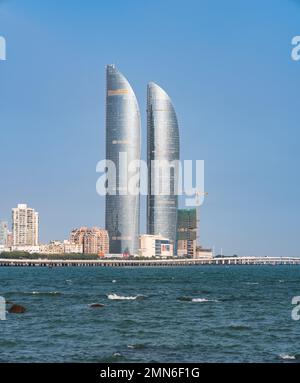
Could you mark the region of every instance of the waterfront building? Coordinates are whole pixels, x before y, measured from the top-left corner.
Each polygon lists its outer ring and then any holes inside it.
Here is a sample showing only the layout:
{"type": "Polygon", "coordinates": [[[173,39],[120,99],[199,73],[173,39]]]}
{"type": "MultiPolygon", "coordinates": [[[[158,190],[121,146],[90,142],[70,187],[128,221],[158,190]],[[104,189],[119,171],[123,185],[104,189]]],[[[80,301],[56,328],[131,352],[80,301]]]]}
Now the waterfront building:
{"type": "Polygon", "coordinates": [[[203,247],[197,245],[196,252],[193,258],[198,259],[202,259],[200,258],[207,259],[212,259],[213,257],[213,253],[212,249],[201,248],[203,247]]]}
{"type": "Polygon", "coordinates": [[[13,245],[13,233],[10,231],[8,231],[7,234],[7,248],[11,248],[13,245]]]}
{"type": "MultiPolygon", "coordinates": [[[[106,159],[113,162],[116,167],[116,184],[113,193],[106,195],[105,223],[105,227],[109,234],[110,244],[110,253],[122,253],[127,252],[135,255],[138,251],[139,219],[140,211],[140,200],[139,193],[136,195],[132,195],[127,192],[127,168],[120,166],[120,152],[123,159],[126,158],[128,164],[133,161],[140,160],[140,114],[137,100],[132,88],[126,78],[117,69],[113,64],[106,67],[106,78],[107,82],[106,97],[106,159]]],[[[139,179],[139,169],[136,173],[137,183],[139,179]]]]}
{"type": "Polygon", "coordinates": [[[196,256],[197,236],[197,209],[179,209],[178,212],[177,236],[178,252],[178,256],[183,256],[193,258],[196,256]]]}
{"type": "Polygon", "coordinates": [[[7,249],[7,251],[12,251],[12,252],[16,251],[19,252],[23,252],[32,254],[36,254],[40,253],[41,249],[39,245],[25,245],[23,246],[19,245],[17,246],[12,246],[12,247],[7,249]]]}
{"type": "Polygon", "coordinates": [[[178,198],[177,192],[178,188],[178,175],[176,166],[178,165],[179,157],[179,131],[176,113],[170,98],[164,90],[156,84],[152,82],[148,84],[147,99],[147,151],[148,173],[147,221],[147,234],[156,235],[160,234],[169,239],[173,243],[175,255],[177,252],[176,240],[177,238],[177,220],[178,198]],[[163,169],[159,166],[152,166],[157,163],[166,164],[170,169],[163,169]]]}
{"type": "Polygon", "coordinates": [[[63,247],[65,255],[66,254],[80,254],[84,253],[84,249],[82,244],[78,244],[74,242],[68,240],[64,240],[63,243],[63,247]]]}
{"type": "Polygon", "coordinates": [[[61,241],[53,240],[49,244],[41,245],[40,247],[40,251],[38,251],[42,254],[50,254],[48,255],[55,254],[82,254],[83,252],[83,246],[75,243],[68,240],[61,241]]]}
{"type": "Polygon", "coordinates": [[[148,258],[157,257],[173,257],[173,243],[169,239],[164,237],[160,235],[154,235],[144,234],[139,237],[139,256],[148,258]]]}
{"type": "Polygon", "coordinates": [[[108,233],[106,230],[95,227],[92,228],[83,227],[76,229],[72,230],[70,237],[70,242],[77,245],[82,246],[82,252],[85,254],[101,254],[103,255],[109,253],[109,238],[108,233]]]}
{"type": "Polygon", "coordinates": [[[34,247],[38,246],[39,230],[39,215],[34,209],[30,208],[25,204],[19,204],[16,208],[12,209],[12,218],[13,240],[13,247],[21,247],[32,246],[34,247]]]}
{"type": "Polygon", "coordinates": [[[0,221],[0,248],[2,248],[7,247],[7,243],[8,229],[8,223],[4,221],[0,221]]]}
{"type": "Polygon", "coordinates": [[[40,248],[40,253],[45,254],[63,254],[64,252],[64,247],[62,242],[61,241],[57,241],[53,240],[55,241],[50,241],[50,243],[45,245],[41,245],[40,248]]]}

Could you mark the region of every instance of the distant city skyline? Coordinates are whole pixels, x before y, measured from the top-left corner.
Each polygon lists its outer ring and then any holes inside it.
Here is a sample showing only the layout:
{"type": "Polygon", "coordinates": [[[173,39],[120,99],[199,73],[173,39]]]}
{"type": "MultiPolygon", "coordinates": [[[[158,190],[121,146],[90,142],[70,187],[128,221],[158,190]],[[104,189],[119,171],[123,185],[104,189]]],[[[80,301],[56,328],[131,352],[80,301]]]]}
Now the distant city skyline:
{"type": "MultiPolygon", "coordinates": [[[[298,256],[298,227],[300,182],[297,176],[300,154],[297,145],[299,138],[298,120],[300,76],[300,63],[291,59],[292,37],[300,34],[300,7],[298,2],[273,0],[245,2],[230,1],[213,3],[194,1],[183,2],[166,0],[140,4],[137,0],[118,2],[119,13],[115,12],[116,4],[101,3],[88,7],[84,4],[77,4],[70,14],[70,6],[62,2],[57,13],[57,5],[29,0],[23,4],[15,0],[0,3],[0,35],[6,38],[7,61],[0,61],[0,109],[2,178],[0,192],[0,219],[10,222],[11,208],[22,200],[40,212],[40,236],[43,243],[55,238],[66,238],[71,228],[83,226],[104,226],[105,198],[97,196],[95,186],[98,176],[95,170],[97,162],[105,156],[105,79],[102,68],[109,62],[115,63],[130,80],[140,104],[141,115],[142,159],[146,159],[146,103],[145,84],[150,80],[161,85],[172,96],[181,129],[181,158],[186,159],[203,159],[205,163],[205,189],[209,194],[201,208],[201,241],[204,246],[214,247],[217,254],[223,248],[223,254],[298,256]]],[[[141,233],[146,232],[146,198],[142,197],[141,233]]],[[[180,199],[179,207],[184,207],[180,199]]]]}

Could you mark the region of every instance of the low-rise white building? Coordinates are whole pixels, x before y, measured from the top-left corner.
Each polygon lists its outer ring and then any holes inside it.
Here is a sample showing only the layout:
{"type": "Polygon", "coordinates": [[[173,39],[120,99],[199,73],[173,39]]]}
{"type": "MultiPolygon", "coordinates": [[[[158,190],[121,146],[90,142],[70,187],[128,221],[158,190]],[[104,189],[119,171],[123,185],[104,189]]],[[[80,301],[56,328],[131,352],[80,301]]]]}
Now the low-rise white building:
{"type": "Polygon", "coordinates": [[[13,251],[26,252],[31,254],[36,253],[40,253],[40,246],[36,246],[32,245],[33,246],[13,246],[10,248],[12,252],[13,251]]]}
{"type": "Polygon", "coordinates": [[[40,246],[40,253],[45,254],[79,254],[83,253],[83,246],[67,240],[63,241],[63,242],[55,240],[56,241],[52,241],[48,244],[40,246]]]}
{"type": "Polygon", "coordinates": [[[2,245],[0,245],[0,254],[3,252],[10,252],[11,250],[11,248],[6,247],[2,245]]]}
{"type": "Polygon", "coordinates": [[[203,248],[200,246],[199,245],[196,249],[196,253],[194,257],[192,258],[199,259],[199,258],[212,259],[213,257],[213,253],[212,249],[207,249],[203,248]]]}
{"type": "Polygon", "coordinates": [[[62,242],[60,241],[52,241],[48,244],[45,244],[40,246],[40,253],[43,254],[60,254],[64,253],[64,247],[62,242]]]}
{"type": "Polygon", "coordinates": [[[157,257],[173,257],[173,245],[168,238],[166,238],[160,235],[152,235],[144,234],[139,236],[139,256],[148,258],[157,257]]]}
{"type": "Polygon", "coordinates": [[[82,244],[78,244],[68,240],[65,240],[63,243],[64,249],[64,253],[69,254],[71,253],[76,254],[82,254],[83,252],[83,246],[82,244]]]}

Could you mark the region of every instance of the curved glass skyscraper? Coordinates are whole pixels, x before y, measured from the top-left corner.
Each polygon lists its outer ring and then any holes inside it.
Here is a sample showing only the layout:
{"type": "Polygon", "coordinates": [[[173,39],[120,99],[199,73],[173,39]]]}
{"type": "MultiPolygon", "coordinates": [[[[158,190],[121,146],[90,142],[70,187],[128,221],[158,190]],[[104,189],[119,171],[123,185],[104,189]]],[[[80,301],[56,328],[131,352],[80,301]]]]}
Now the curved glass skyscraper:
{"type": "Polygon", "coordinates": [[[134,160],[140,160],[140,114],[138,104],[134,93],[127,79],[118,71],[114,65],[108,65],[106,68],[107,90],[106,97],[106,159],[113,161],[116,167],[116,195],[106,194],[105,224],[110,240],[110,253],[122,253],[128,251],[132,254],[136,254],[138,250],[139,222],[139,194],[135,195],[131,195],[126,192],[127,186],[126,174],[127,170],[126,166],[120,164],[121,157],[129,163],[134,160]]]}
{"type": "Polygon", "coordinates": [[[177,189],[178,181],[177,172],[171,167],[169,172],[164,172],[160,166],[155,165],[155,160],[171,164],[179,160],[179,132],[176,114],[170,98],[164,90],[155,83],[149,83],[147,94],[147,151],[148,173],[148,190],[147,213],[147,233],[156,235],[160,234],[172,240],[174,244],[174,254],[177,250],[176,242],[177,232],[177,218],[178,200],[177,189]],[[165,194],[164,190],[169,190],[170,192],[165,194]]]}

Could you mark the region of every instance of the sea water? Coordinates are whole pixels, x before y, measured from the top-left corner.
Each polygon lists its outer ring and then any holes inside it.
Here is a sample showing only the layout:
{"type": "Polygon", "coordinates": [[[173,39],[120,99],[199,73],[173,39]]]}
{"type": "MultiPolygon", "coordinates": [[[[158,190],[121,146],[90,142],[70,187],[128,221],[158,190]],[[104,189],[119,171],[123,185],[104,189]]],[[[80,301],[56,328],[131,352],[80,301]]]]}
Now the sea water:
{"type": "MultiPolygon", "coordinates": [[[[300,361],[300,321],[292,320],[292,298],[300,295],[300,266],[195,266],[191,267],[146,267],[124,268],[76,267],[51,268],[39,267],[0,267],[0,293],[6,300],[27,307],[24,314],[6,314],[6,320],[0,321],[0,362],[290,362],[294,363],[300,361]],[[100,303],[105,307],[90,307],[94,303],[100,303]]],[[[7,303],[8,310],[12,303],[7,303]]]]}

